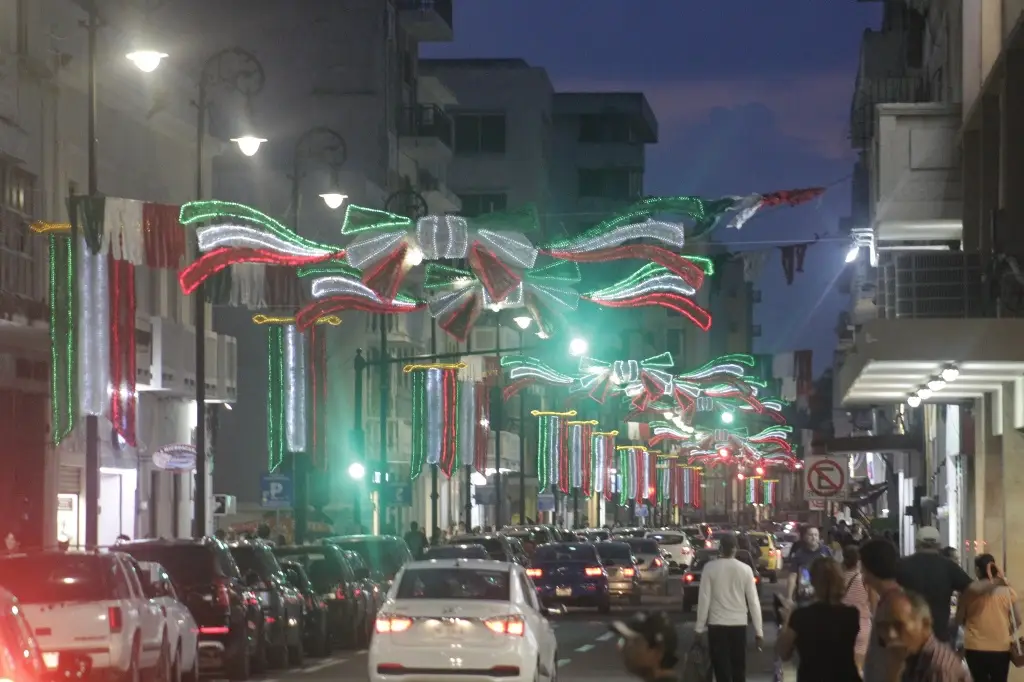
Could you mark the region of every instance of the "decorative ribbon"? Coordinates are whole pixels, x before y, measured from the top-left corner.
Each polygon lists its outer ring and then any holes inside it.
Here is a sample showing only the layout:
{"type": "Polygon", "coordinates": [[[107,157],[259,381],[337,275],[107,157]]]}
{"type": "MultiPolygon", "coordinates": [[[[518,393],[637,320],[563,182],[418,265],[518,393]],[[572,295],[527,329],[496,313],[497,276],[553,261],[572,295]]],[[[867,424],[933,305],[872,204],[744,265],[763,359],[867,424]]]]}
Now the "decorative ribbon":
{"type": "Polygon", "coordinates": [[[110,330],[110,292],[107,254],[100,254],[90,251],[86,238],[82,236],[78,245],[77,262],[78,342],[79,346],[78,365],[78,385],[79,413],[83,415],[95,416],[108,415],[110,406],[110,353],[111,349],[110,330]]]}
{"type": "Polygon", "coordinates": [[[305,453],[308,447],[308,432],[307,413],[309,401],[308,382],[308,342],[303,333],[293,325],[283,326],[283,351],[285,388],[284,399],[285,441],[287,450],[292,453],[305,453]]]}
{"type": "Polygon", "coordinates": [[[411,461],[411,476],[414,480],[421,474],[425,466],[437,466],[449,479],[457,462],[460,419],[458,369],[465,368],[464,364],[441,364],[419,365],[406,365],[404,371],[412,376],[412,429],[413,437],[411,461]]]}
{"type": "Polygon", "coordinates": [[[108,257],[101,254],[97,258],[108,258],[109,287],[111,295],[109,302],[110,334],[110,378],[109,415],[114,429],[128,445],[134,448],[137,444],[136,432],[137,428],[136,357],[135,322],[136,310],[135,267],[130,261],[117,259],[111,253],[108,257]]]}
{"type": "Polygon", "coordinates": [[[566,494],[569,490],[569,463],[567,437],[568,433],[566,420],[577,415],[575,411],[562,412],[531,411],[531,415],[538,418],[538,476],[541,493],[553,487],[566,494]]]}
{"type": "Polygon", "coordinates": [[[310,288],[314,301],[301,309],[296,315],[296,324],[300,330],[304,330],[325,318],[335,316],[341,311],[352,310],[385,314],[399,314],[411,312],[423,307],[422,302],[400,294],[389,300],[384,299],[374,291],[350,274],[333,274],[315,278],[310,288]]]}
{"type": "Polygon", "coordinates": [[[619,496],[619,504],[623,505],[628,501],[641,502],[646,499],[646,492],[649,486],[649,453],[645,447],[637,445],[628,445],[624,446],[617,446],[618,462],[617,470],[621,481],[619,496]]]}
{"type": "Polygon", "coordinates": [[[762,503],[769,505],[777,505],[777,489],[778,479],[768,479],[762,481],[763,486],[762,495],[762,503]]]}
{"type": "Polygon", "coordinates": [[[502,369],[507,372],[509,382],[503,390],[503,397],[508,401],[524,388],[537,383],[559,386],[570,386],[574,381],[573,377],[558,372],[538,359],[524,356],[503,356],[500,361],[502,369]]]}
{"type": "Polygon", "coordinates": [[[476,472],[485,473],[490,430],[489,425],[489,397],[487,388],[479,381],[461,381],[459,385],[458,408],[459,415],[458,428],[458,459],[464,463],[471,463],[476,472]]]}
{"type": "Polygon", "coordinates": [[[284,356],[284,326],[267,326],[268,386],[267,415],[267,443],[268,457],[267,464],[269,472],[274,472],[283,463],[285,452],[285,410],[286,374],[284,356]]]}
{"type": "MultiPolygon", "coordinates": [[[[697,264],[687,261],[689,268],[683,276],[655,263],[649,263],[628,277],[607,287],[586,294],[582,297],[601,306],[616,308],[629,307],[658,306],[674,311],[687,318],[704,331],[710,328],[712,320],[711,314],[692,299],[703,280],[703,272],[697,264]]],[[[630,257],[644,259],[648,254],[638,253],[630,257]]],[[[680,256],[672,255],[676,259],[685,260],[680,256]]]]}
{"type": "Polygon", "coordinates": [[[589,497],[592,485],[592,454],[593,440],[592,435],[594,428],[598,423],[595,419],[585,421],[567,421],[570,464],[571,489],[579,490],[584,497],[589,497]]]}
{"type": "Polygon", "coordinates": [[[571,388],[571,392],[585,392],[602,404],[609,393],[620,392],[631,398],[636,409],[643,410],[652,402],[664,396],[673,397],[685,409],[692,401],[689,387],[683,384],[677,385],[670,371],[674,365],[673,354],[667,352],[641,361],[629,360],[610,363],[585,357],[581,359],[579,369],[582,376],[571,388]]]}
{"type": "Polygon", "coordinates": [[[677,468],[678,475],[680,482],[680,497],[676,498],[676,506],[686,506],[697,508],[701,507],[701,496],[703,472],[699,467],[687,466],[682,466],[677,468]]]}
{"type": "Polygon", "coordinates": [[[312,438],[311,458],[313,466],[321,472],[328,470],[329,449],[327,445],[328,431],[325,416],[329,407],[327,348],[327,336],[315,325],[310,329],[309,336],[309,378],[312,397],[310,402],[312,422],[311,432],[312,438]]]}
{"type": "Polygon", "coordinates": [[[592,472],[591,477],[593,492],[603,496],[605,500],[611,500],[615,486],[612,479],[615,462],[614,458],[615,450],[615,440],[618,435],[618,431],[601,432],[591,431],[592,443],[592,472]]]}
{"type": "Polygon", "coordinates": [[[53,445],[58,445],[74,428],[76,407],[75,401],[77,374],[76,365],[77,349],[75,341],[75,309],[76,301],[75,290],[74,243],[69,236],[51,234],[48,239],[49,245],[49,298],[51,354],[51,432],[53,445]]]}

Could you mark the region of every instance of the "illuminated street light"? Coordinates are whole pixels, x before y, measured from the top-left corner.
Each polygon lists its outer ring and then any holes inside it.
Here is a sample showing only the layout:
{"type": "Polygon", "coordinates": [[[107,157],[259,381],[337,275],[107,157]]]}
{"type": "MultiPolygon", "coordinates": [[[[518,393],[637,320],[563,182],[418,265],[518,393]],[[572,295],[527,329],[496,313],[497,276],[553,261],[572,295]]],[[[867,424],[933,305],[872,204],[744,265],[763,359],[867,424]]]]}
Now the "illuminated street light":
{"type": "Polygon", "coordinates": [[[575,338],[570,342],[569,349],[570,355],[577,357],[584,355],[588,352],[589,344],[585,339],[579,338],[575,338]]]}
{"type": "Polygon", "coordinates": [[[329,192],[320,195],[329,209],[334,210],[340,208],[348,197],[343,194],[335,192],[329,192]]]}
{"type": "Polygon", "coordinates": [[[348,474],[352,479],[357,480],[362,480],[365,475],[365,467],[361,463],[355,462],[350,465],[348,469],[348,474]]]}
{"type": "Polygon", "coordinates": [[[731,424],[734,420],[734,416],[732,412],[727,411],[722,413],[721,418],[721,422],[725,424],[731,424]]]}
{"type": "Polygon", "coordinates": [[[528,316],[517,316],[513,320],[518,327],[522,330],[528,329],[532,322],[532,318],[528,316]]]}
{"type": "Polygon", "coordinates": [[[850,263],[854,262],[858,258],[860,247],[858,246],[853,246],[847,253],[845,259],[845,263],[850,263]]]}
{"type": "Polygon", "coordinates": [[[229,141],[236,143],[240,150],[245,156],[250,157],[254,156],[259,150],[262,144],[268,141],[264,138],[260,138],[252,136],[241,136],[243,137],[233,138],[229,141]]]}
{"type": "Polygon", "coordinates": [[[126,58],[132,62],[139,70],[145,73],[151,73],[158,69],[163,59],[167,58],[169,55],[161,52],[149,50],[141,50],[132,52],[126,55],[126,58]]]}

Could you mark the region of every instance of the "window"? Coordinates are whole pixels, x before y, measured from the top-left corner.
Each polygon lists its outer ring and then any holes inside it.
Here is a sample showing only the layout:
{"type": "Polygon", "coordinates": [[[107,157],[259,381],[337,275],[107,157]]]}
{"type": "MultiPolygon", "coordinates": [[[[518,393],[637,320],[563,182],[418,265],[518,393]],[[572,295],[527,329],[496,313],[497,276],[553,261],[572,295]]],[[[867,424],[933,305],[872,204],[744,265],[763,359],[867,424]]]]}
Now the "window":
{"type": "Polygon", "coordinates": [[[582,143],[613,143],[623,144],[635,142],[635,138],[628,115],[613,113],[605,114],[587,114],[580,116],[578,141],[582,143]]]}
{"type": "Polygon", "coordinates": [[[449,570],[430,568],[416,568],[404,573],[396,595],[396,599],[436,599],[451,600],[460,599],[498,601],[510,601],[510,575],[509,570],[460,568],[456,570],[449,570]]]}
{"type": "Polygon", "coordinates": [[[482,193],[480,194],[471,194],[459,195],[462,205],[462,209],[461,214],[466,217],[474,217],[493,212],[502,211],[507,208],[507,195],[503,193],[482,193]]]}
{"type": "Polygon", "coordinates": [[[455,129],[455,154],[504,154],[506,150],[506,119],[505,114],[465,114],[457,114],[453,117],[455,129]]]}
{"type": "Polygon", "coordinates": [[[640,197],[642,192],[643,174],[641,170],[626,168],[610,168],[594,169],[580,168],[578,172],[578,196],[585,198],[603,198],[621,200],[632,200],[640,197]]]}
{"type": "Polygon", "coordinates": [[[31,217],[34,213],[34,206],[35,176],[20,168],[10,168],[7,184],[7,189],[5,197],[5,205],[9,208],[31,217]]]}

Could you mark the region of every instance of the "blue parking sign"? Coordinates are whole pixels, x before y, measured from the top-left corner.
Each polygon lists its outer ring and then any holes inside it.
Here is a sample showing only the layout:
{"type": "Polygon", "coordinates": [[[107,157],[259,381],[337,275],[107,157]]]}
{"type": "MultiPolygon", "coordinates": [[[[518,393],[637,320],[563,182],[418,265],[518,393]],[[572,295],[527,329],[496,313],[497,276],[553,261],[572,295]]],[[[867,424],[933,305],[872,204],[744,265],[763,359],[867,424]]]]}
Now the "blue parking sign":
{"type": "Polygon", "coordinates": [[[292,505],[292,477],[286,474],[264,473],[261,477],[261,507],[265,509],[290,509],[292,505]]]}

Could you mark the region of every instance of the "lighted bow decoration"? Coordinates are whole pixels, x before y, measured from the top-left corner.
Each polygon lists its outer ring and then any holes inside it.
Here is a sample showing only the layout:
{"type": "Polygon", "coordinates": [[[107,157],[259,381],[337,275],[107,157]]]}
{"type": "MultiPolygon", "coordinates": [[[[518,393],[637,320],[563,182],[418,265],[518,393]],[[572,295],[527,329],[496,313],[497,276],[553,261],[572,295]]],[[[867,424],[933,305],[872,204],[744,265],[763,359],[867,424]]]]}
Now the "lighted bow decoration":
{"type": "MultiPolygon", "coordinates": [[[[492,300],[503,301],[521,284],[523,271],[533,268],[539,251],[522,232],[498,228],[522,222],[522,213],[494,213],[471,219],[448,215],[431,215],[415,220],[387,212],[351,205],[347,208],[342,234],[356,236],[346,249],[348,264],[363,271],[362,282],[386,299],[393,298],[400,288],[409,269],[425,261],[466,259],[472,271],[492,300]]],[[[535,213],[529,210],[534,219],[528,227],[536,227],[535,213]]]]}
{"type": "Polygon", "coordinates": [[[299,236],[276,220],[257,210],[241,204],[221,201],[197,201],[181,206],[179,221],[184,226],[196,226],[201,223],[213,223],[207,226],[197,227],[198,247],[203,255],[179,272],[179,284],[184,294],[190,294],[210,277],[232,265],[244,263],[291,266],[304,266],[341,259],[345,256],[345,250],[337,246],[315,242],[299,236]]]}
{"type": "Polygon", "coordinates": [[[675,273],[663,266],[652,263],[644,266],[628,277],[607,287],[584,294],[583,298],[601,306],[614,308],[648,306],[659,306],[676,312],[689,319],[705,332],[711,327],[712,319],[711,313],[697,303],[693,299],[703,277],[703,270],[699,278],[690,273],[686,276],[675,273]]]}
{"type": "Polygon", "coordinates": [[[671,370],[675,364],[671,353],[666,352],[641,361],[631,360],[607,362],[585,357],[580,360],[579,370],[582,376],[571,386],[570,393],[584,392],[602,404],[610,393],[622,392],[631,399],[637,409],[643,409],[652,401],[665,396],[674,397],[684,406],[691,398],[684,390],[678,390],[671,370]]]}
{"type": "Polygon", "coordinates": [[[538,359],[524,356],[503,356],[500,361],[502,369],[506,372],[509,382],[503,390],[504,400],[509,400],[528,386],[538,384],[569,387],[575,381],[574,377],[566,375],[552,368],[538,359]]]}
{"type": "Polygon", "coordinates": [[[581,280],[578,265],[568,261],[556,261],[543,267],[523,272],[521,281],[503,298],[495,299],[484,281],[474,272],[435,263],[427,265],[423,288],[433,294],[427,308],[443,330],[458,340],[465,340],[484,307],[496,311],[506,309],[525,308],[537,323],[541,332],[552,332],[551,318],[576,309],[581,296],[571,287],[581,280]]]}
{"type": "Polygon", "coordinates": [[[690,427],[682,428],[677,425],[665,422],[651,423],[652,436],[648,444],[653,448],[669,441],[674,442],[689,459],[689,463],[708,466],[737,464],[742,467],[754,468],[781,465],[791,470],[796,468],[797,461],[787,437],[791,430],[789,426],[773,426],[753,436],[747,436],[743,432],[726,429],[694,429],[690,427]]]}
{"type": "Polygon", "coordinates": [[[391,299],[386,299],[361,281],[357,271],[341,263],[299,268],[298,276],[311,278],[311,294],[314,300],[299,310],[296,316],[296,325],[301,330],[307,329],[326,317],[334,316],[343,311],[354,310],[374,313],[393,314],[408,313],[423,307],[423,302],[398,292],[391,299]]]}

